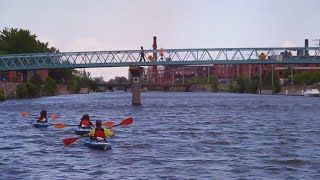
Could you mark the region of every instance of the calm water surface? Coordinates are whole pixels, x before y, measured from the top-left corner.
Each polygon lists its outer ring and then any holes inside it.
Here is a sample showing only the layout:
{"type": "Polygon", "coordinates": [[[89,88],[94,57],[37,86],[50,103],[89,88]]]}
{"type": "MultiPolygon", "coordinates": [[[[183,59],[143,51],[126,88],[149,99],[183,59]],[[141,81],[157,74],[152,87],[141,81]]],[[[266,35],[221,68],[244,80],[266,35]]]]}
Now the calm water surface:
{"type": "Polygon", "coordinates": [[[147,92],[142,94],[142,106],[131,106],[131,93],[120,92],[79,95],[69,95],[21,100],[10,100],[0,103],[1,130],[0,161],[0,179],[88,179],[92,178],[103,179],[320,179],[320,98],[284,96],[210,93],[179,93],[147,92]],[[81,139],[69,146],[64,146],[62,142],[64,138],[77,137],[72,131],[73,127],[68,127],[61,129],[50,127],[46,129],[37,129],[32,126],[33,117],[23,118],[20,114],[25,111],[37,115],[42,109],[47,109],[49,114],[56,114],[60,117],[53,123],[77,124],[84,113],[97,116],[91,120],[100,119],[106,121],[115,120],[118,124],[123,119],[129,116],[134,117],[134,122],[131,126],[114,128],[116,135],[110,139],[114,149],[108,151],[92,150],[83,145],[83,140],[81,139]]]}

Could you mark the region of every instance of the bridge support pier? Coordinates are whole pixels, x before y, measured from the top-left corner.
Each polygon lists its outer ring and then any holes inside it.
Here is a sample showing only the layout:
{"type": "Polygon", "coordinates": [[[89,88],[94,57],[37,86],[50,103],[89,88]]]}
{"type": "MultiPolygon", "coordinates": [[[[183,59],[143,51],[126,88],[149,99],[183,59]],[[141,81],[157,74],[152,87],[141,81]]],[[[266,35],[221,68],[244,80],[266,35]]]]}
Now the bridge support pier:
{"type": "Polygon", "coordinates": [[[143,68],[138,66],[130,66],[129,69],[130,73],[132,77],[132,84],[131,88],[132,92],[132,105],[141,105],[141,79],[143,72],[143,68]]]}

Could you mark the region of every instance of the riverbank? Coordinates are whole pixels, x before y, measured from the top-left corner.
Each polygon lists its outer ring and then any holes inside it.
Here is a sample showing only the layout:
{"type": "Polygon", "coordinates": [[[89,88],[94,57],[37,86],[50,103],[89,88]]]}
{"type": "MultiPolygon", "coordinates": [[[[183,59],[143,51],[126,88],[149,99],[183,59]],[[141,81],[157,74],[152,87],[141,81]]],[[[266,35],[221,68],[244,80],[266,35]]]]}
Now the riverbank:
{"type": "MultiPolygon", "coordinates": [[[[16,90],[18,85],[23,84],[23,83],[4,82],[2,82],[0,81],[0,91],[2,91],[7,99],[12,99],[17,98],[16,90]]],[[[64,84],[57,84],[57,90],[58,90],[56,95],[59,95],[72,94],[68,88],[68,86],[64,84]]],[[[88,94],[89,92],[89,88],[80,88],[80,90],[78,94],[88,94]]]]}
{"type": "MultiPolygon", "coordinates": [[[[285,95],[298,96],[302,96],[304,91],[309,86],[293,85],[290,85],[286,86],[281,86],[281,91],[278,93],[273,95],[285,95]]],[[[3,91],[6,98],[8,99],[12,99],[17,97],[16,92],[16,87],[22,83],[4,82],[0,82],[0,91],[3,91]]],[[[189,90],[192,92],[212,92],[213,90],[211,86],[209,85],[195,85],[189,90]]],[[[57,84],[57,87],[58,91],[56,95],[59,95],[72,94],[68,88],[68,86],[63,84],[57,84]]],[[[221,84],[219,85],[218,86],[218,92],[228,92],[228,85],[221,84]]],[[[272,90],[262,89],[260,93],[259,91],[258,94],[273,94],[272,90]]],[[[80,92],[77,94],[88,94],[89,92],[89,88],[81,88],[80,92]]],[[[175,89],[171,89],[171,91],[179,92],[183,92],[186,90],[183,88],[173,88],[175,89]]],[[[161,91],[160,89],[156,89],[156,91],[161,91]]],[[[320,86],[316,86],[317,89],[320,86]]],[[[150,90],[145,90],[148,91],[150,90]]]]}

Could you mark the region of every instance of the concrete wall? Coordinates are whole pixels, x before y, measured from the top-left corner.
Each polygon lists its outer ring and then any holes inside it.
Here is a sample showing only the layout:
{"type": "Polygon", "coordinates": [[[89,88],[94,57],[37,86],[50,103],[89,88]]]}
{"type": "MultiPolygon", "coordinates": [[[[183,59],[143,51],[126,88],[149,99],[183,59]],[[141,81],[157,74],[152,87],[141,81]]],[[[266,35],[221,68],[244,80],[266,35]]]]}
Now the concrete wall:
{"type": "Polygon", "coordinates": [[[79,94],[89,94],[89,88],[81,88],[79,94]]]}
{"type": "MultiPolygon", "coordinates": [[[[6,97],[10,99],[11,98],[16,98],[16,91],[17,85],[22,84],[24,83],[3,82],[0,81],[0,90],[2,90],[6,96],[6,97]]],[[[69,94],[71,93],[69,91],[67,85],[59,85],[58,83],[57,87],[58,89],[58,95],[69,94]]],[[[80,93],[88,93],[88,88],[82,88],[80,93]]]]}
{"type": "Polygon", "coordinates": [[[67,85],[65,85],[57,84],[58,94],[58,95],[69,94],[71,93],[69,92],[68,89],[67,85]]]}
{"type": "Polygon", "coordinates": [[[16,89],[17,85],[21,84],[21,83],[5,82],[0,82],[0,90],[2,90],[7,98],[15,98],[16,96],[16,89]]]}

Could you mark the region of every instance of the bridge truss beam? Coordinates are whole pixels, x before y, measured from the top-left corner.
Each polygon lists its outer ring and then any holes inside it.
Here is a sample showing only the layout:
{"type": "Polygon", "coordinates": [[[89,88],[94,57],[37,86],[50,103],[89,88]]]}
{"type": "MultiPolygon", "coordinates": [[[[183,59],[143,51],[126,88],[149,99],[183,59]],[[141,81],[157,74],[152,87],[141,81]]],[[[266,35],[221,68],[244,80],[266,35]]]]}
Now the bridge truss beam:
{"type": "Polygon", "coordinates": [[[0,71],[17,70],[53,69],[64,68],[83,68],[106,67],[144,66],[163,65],[197,65],[220,64],[320,64],[320,47],[283,47],[281,48],[223,48],[201,49],[164,49],[164,56],[160,56],[159,50],[145,50],[146,61],[140,61],[140,50],[103,51],[73,52],[43,53],[20,54],[0,55],[0,71]],[[266,60],[260,60],[258,56],[262,53],[266,55],[266,60]],[[157,59],[148,60],[148,56],[151,56],[156,53],[157,55],[157,59]]]}

